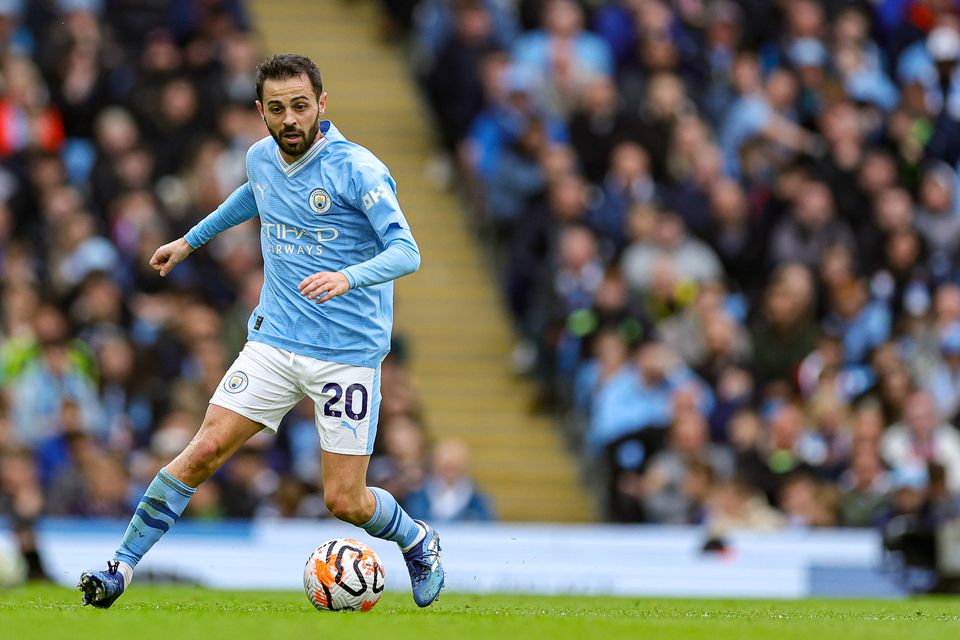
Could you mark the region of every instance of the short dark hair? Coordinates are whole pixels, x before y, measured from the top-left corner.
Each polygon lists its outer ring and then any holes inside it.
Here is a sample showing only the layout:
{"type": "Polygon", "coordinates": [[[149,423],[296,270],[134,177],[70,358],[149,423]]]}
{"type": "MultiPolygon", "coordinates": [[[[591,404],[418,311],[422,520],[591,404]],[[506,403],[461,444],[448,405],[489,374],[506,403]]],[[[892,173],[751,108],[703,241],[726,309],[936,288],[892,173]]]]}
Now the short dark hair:
{"type": "Polygon", "coordinates": [[[318,99],[323,91],[322,79],[318,66],[308,57],[296,54],[276,54],[261,62],[256,69],[256,88],[258,99],[263,100],[263,87],[265,80],[271,79],[276,80],[284,80],[306,74],[312,85],[318,99]]]}

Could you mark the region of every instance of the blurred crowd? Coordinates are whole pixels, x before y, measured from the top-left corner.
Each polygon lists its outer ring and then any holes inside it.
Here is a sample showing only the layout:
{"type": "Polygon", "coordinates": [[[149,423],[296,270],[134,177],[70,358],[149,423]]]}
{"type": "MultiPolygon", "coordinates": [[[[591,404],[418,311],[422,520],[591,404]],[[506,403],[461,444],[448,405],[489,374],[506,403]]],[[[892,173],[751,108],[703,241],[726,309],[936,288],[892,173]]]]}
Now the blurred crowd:
{"type": "MultiPolygon", "coordinates": [[[[438,136],[475,207],[475,218],[501,270],[503,296],[519,330],[514,365],[540,383],[539,407],[574,415],[572,431],[611,519],[702,524],[721,532],[734,527],[935,525],[960,516],[960,5],[952,0],[596,0],[383,0],[397,24],[408,29],[413,64],[435,118],[438,136]]],[[[266,131],[254,108],[253,72],[262,52],[240,0],[137,2],[130,0],[0,0],[0,510],[30,547],[30,525],[39,515],[128,516],[149,480],[193,437],[212,391],[241,345],[262,281],[256,221],[225,233],[162,281],[146,264],[157,246],[183,233],[243,181],[243,154],[266,131]]],[[[383,402],[370,482],[395,492],[414,515],[438,520],[491,519],[491,506],[469,479],[468,451],[455,439],[433,443],[400,337],[382,371],[383,402]]],[[[325,517],[312,406],[307,401],[289,414],[277,437],[257,436],[195,495],[188,518],[325,517]]]]}
{"type": "MultiPolygon", "coordinates": [[[[259,230],[256,220],[223,234],[162,281],[147,265],[156,247],[184,233],[243,182],[246,149],[267,132],[255,108],[254,70],[262,54],[241,0],[184,0],[165,2],[117,0],[0,0],[0,388],[0,516],[12,521],[24,547],[30,547],[30,524],[39,516],[129,517],[153,475],[188,443],[203,418],[208,399],[245,340],[247,318],[257,302],[262,281],[259,230]]],[[[379,441],[371,472],[411,505],[418,518],[490,518],[490,510],[467,478],[468,455],[460,442],[440,442],[432,451],[416,389],[402,365],[402,344],[384,366],[379,441]]],[[[312,405],[305,404],[290,414],[277,437],[257,437],[195,495],[186,516],[201,518],[325,516],[312,405]]]]}
{"type": "Polygon", "coordinates": [[[386,0],[397,26],[408,26],[413,62],[454,171],[462,173],[479,224],[502,271],[503,293],[521,337],[514,354],[515,367],[541,382],[540,407],[572,413],[590,477],[601,485],[609,518],[631,521],[707,524],[712,527],[882,526],[898,518],[926,528],[960,515],[960,193],[960,3],[953,0],[517,0],[386,0]]]}

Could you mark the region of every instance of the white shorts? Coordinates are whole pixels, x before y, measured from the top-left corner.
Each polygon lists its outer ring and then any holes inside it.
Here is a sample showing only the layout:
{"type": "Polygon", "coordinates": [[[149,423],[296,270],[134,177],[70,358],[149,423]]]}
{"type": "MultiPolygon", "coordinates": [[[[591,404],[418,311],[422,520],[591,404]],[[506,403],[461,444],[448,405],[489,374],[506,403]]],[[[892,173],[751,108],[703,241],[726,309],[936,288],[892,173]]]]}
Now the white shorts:
{"type": "Polygon", "coordinates": [[[323,361],[258,342],[248,341],[220,383],[209,403],[229,409],[276,432],[284,415],[307,395],[315,402],[315,418],[322,450],[336,454],[369,455],[373,450],[380,402],[380,369],[355,366],[323,361]]]}

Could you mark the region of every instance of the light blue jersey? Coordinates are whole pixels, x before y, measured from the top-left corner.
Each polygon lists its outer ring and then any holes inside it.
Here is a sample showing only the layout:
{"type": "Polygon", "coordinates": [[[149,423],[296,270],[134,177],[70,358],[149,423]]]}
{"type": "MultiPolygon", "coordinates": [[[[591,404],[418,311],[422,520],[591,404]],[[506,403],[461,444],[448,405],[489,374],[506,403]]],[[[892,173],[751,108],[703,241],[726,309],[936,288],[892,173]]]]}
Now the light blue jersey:
{"type": "Polygon", "coordinates": [[[267,137],[252,145],[246,156],[247,182],[236,190],[220,207],[191,229],[184,239],[197,249],[220,232],[259,214],[265,279],[259,303],[248,321],[248,339],[325,361],[375,368],[389,351],[393,317],[393,279],[417,270],[420,262],[419,251],[396,198],[396,185],[385,165],[368,150],[345,139],[329,120],[320,122],[321,137],[293,164],[285,162],[273,137],[267,137]],[[304,278],[319,271],[344,272],[352,288],[347,293],[319,304],[301,295],[297,287],[304,278]]]}

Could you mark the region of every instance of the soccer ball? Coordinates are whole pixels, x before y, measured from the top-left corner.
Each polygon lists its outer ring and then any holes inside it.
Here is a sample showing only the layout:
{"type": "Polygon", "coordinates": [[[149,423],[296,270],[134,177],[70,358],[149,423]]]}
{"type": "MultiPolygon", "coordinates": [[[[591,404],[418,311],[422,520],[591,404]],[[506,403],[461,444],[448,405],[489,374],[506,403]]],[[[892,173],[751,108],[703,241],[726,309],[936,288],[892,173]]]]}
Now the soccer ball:
{"type": "Polygon", "coordinates": [[[370,547],[354,539],[344,538],[327,541],[319,546],[310,556],[304,569],[304,590],[309,600],[318,610],[341,611],[368,611],[374,607],[381,597],[384,587],[385,573],[377,555],[370,547]]]}

